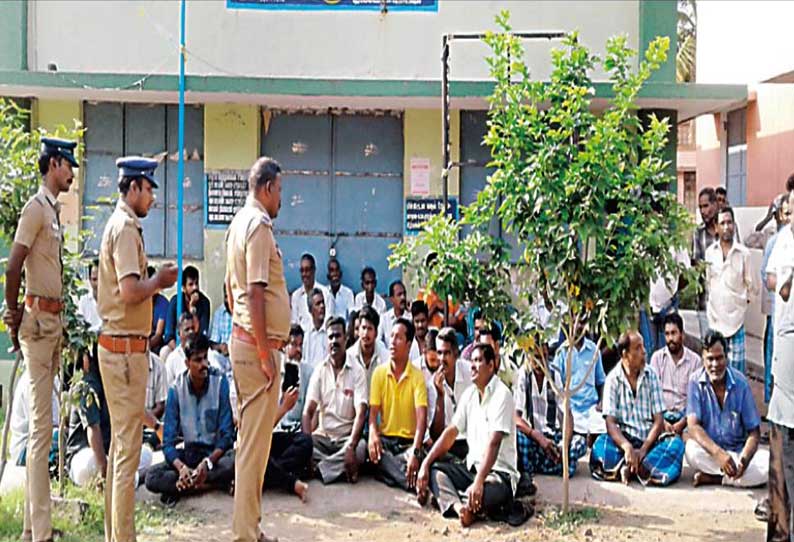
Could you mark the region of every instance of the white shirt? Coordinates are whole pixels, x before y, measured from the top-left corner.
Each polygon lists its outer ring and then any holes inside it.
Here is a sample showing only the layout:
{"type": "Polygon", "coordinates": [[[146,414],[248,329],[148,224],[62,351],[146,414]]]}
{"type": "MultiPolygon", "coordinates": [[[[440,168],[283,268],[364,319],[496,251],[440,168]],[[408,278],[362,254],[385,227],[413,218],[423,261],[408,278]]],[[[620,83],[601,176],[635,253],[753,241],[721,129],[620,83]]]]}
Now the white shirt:
{"type": "Polygon", "coordinates": [[[166,380],[167,378],[165,369],[159,357],[150,351],[149,356],[149,372],[147,382],[145,406],[145,410],[152,410],[158,402],[165,402],[167,398],[168,388],[166,380]]]}
{"type": "Polygon", "coordinates": [[[790,295],[788,303],[783,300],[779,293],[794,271],[794,234],[789,226],[780,231],[766,269],[767,273],[775,273],[777,280],[774,323],[775,332],[772,368],[774,385],[767,415],[768,419],[784,427],[794,428],[794,295],[790,295]]]}
{"type": "Polygon", "coordinates": [[[479,465],[484,457],[492,433],[501,432],[503,436],[497,457],[492,469],[509,475],[513,492],[515,492],[519,477],[517,470],[516,437],[516,427],[514,415],[515,405],[510,390],[495,374],[486,387],[481,401],[478,388],[473,385],[466,390],[454,415],[452,422],[457,428],[460,434],[465,435],[469,449],[466,460],[467,468],[479,465]]]}
{"type": "Polygon", "coordinates": [[[328,340],[325,325],[318,329],[314,329],[313,324],[308,331],[305,331],[303,342],[302,355],[302,360],[313,368],[315,368],[328,356],[328,340]]]}
{"type": "MultiPolygon", "coordinates": [[[[471,364],[463,359],[457,359],[455,365],[454,389],[450,387],[445,377],[443,382],[444,394],[444,427],[451,425],[453,416],[457,408],[460,404],[464,393],[472,384],[471,373],[471,364]]],[[[435,392],[435,384],[431,381],[428,386],[433,387],[435,392]]]]}
{"type": "Polygon", "coordinates": [[[89,330],[93,333],[97,333],[101,330],[102,321],[97,309],[97,303],[91,291],[89,291],[79,298],[77,310],[80,315],[89,326],[89,330]]]}
{"type": "Polygon", "coordinates": [[[165,362],[166,376],[166,382],[167,388],[170,388],[174,383],[179,375],[183,372],[187,370],[186,361],[186,355],[183,349],[182,345],[180,345],[169,354],[165,362]]]}
{"type": "Polygon", "coordinates": [[[409,353],[409,360],[417,367],[421,367],[422,361],[422,356],[418,341],[415,337],[412,342],[411,347],[409,353]]]}
{"type": "Polygon", "coordinates": [[[516,375],[513,387],[513,395],[516,411],[521,413],[521,417],[537,430],[548,435],[561,428],[563,420],[563,414],[561,408],[561,403],[557,403],[555,416],[556,428],[549,428],[548,412],[550,391],[548,380],[544,375],[540,389],[538,389],[536,375],[523,364],[516,375]],[[527,407],[527,392],[531,392],[532,419],[529,419],[529,413],[527,407]],[[531,390],[526,389],[529,384],[531,390]]]}
{"type": "MultiPolygon", "coordinates": [[[[666,279],[658,275],[655,280],[651,280],[650,285],[649,303],[653,313],[658,313],[670,303],[678,289],[678,277],[671,276],[666,279]]],[[[671,250],[674,256],[676,262],[682,263],[687,269],[691,266],[690,259],[685,250],[681,250],[675,253],[671,250]]]]}
{"type": "Polygon", "coordinates": [[[794,271],[794,234],[788,225],[779,232],[776,243],[767,263],[766,272],[775,274],[777,283],[775,305],[774,323],[776,336],[794,334],[794,294],[790,297],[788,302],[784,302],[779,292],[794,271]]]}
{"type": "Polygon", "coordinates": [[[368,403],[368,396],[367,379],[364,369],[352,358],[348,356],[342,369],[337,376],[334,372],[333,363],[329,357],[322,361],[313,372],[310,380],[306,398],[306,406],[313,400],[317,405],[317,410],[319,414],[319,423],[315,434],[334,440],[350,438],[356,414],[356,409],[359,405],[368,403]]]}
{"type": "MultiPolygon", "coordinates": [[[[410,321],[412,320],[412,314],[408,311],[403,311],[402,315],[398,317],[395,313],[393,308],[380,314],[380,321],[378,329],[378,336],[382,342],[386,345],[387,349],[390,345],[390,338],[393,326],[398,318],[404,318],[410,321]]],[[[410,356],[409,354],[409,359],[413,359],[410,356]]]]}
{"type": "Polygon", "coordinates": [[[709,327],[721,333],[727,338],[733,336],[744,323],[745,316],[750,298],[758,293],[758,284],[749,262],[749,250],[743,245],[735,241],[729,251],[727,257],[723,259],[723,252],[718,240],[706,249],[705,259],[707,266],[706,272],[708,297],[707,312],[709,327]]]}
{"type": "Polygon", "coordinates": [[[390,357],[388,350],[380,341],[376,339],[372,358],[368,368],[365,366],[361,352],[360,340],[356,341],[346,352],[347,357],[351,358],[361,366],[365,371],[367,375],[367,390],[369,391],[372,375],[376,367],[380,365],[389,363],[390,357]]]}
{"type": "MultiPolygon", "coordinates": [[[[334,302],[334,308],[333,315],[344,318],[347,321],[349,313],[353,309],[354,303],[354,295],[351,289],[342,284],[336,294],[333,294],[329,285],[328,289],[334,302]]],[[[328,310],[326,307],[326,313],[329,314],[328,310]]]]}
{"type": "MultiPolygon", "coordinates": [[[[291,323],[296,323],[300,324],[306,334],[313,326],[312,317],[308,306],[307,295],[306,291],[302,285],[291,294],[291,323]]],[[[315,288],[319,289],[323,292],[325,304],[325,315],[335,314],[334,298],[327,287],[317,282],[315,282],[313,287],[308,290],[310,291],[315,288]]]]}
{"type": "MultiPolygon", "coordinates": [[[[378,314],[381,314],[387,310],[387,306],[385,300],[375,291],[372,306],[378,314]]],[[[361,291],[355,295],[354,305],[353,309],[357,311],[361,310],[367,304],[366,299],[366,291],[361,291]]]]}
{"type": "MultiPolygon", "coordinates": [[[[11,413],[10,424],[10,463],[15,464],[20,455],[27,445],[29,432],[30,410],[29,406],[30,402],[30,380],[28,372],[26,368],[17,382],[14,392],[14,399],[11,413]]],[[[57,392],[54,385],[52,395],[52,426],[56,428],[59,424],[59,404],[57,392]]]]}

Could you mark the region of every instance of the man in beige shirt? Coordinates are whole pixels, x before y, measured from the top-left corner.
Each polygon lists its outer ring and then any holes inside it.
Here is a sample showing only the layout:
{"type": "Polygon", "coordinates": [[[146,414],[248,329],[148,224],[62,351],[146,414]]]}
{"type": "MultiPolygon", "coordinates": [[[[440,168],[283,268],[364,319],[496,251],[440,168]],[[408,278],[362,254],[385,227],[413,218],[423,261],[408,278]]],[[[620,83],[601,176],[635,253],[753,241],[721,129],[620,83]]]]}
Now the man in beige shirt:
{"type": "Polygon", "coordinates": [[[115,209],[106,225],[100,246],[98,288],[98,310],[102,320],[102,330],[99,337],[98,356],[112,428],[105,488],[105,542],[132,542],[136,540],[134,520],[135,492],[135,476],[140,458],[149,364],[148,353],[152,314],[152,296],[160,290],[170,287],[176,282],[178,271],[175,265],[166,262],[153,277],[147,279],[147,263],[140,219],[146,216],[155,199],[153,189],[158,188],[155,178],[156,160],[138,157],[124,157],[117,160],[116,164],[120,171],[118,184],[120,196],[115,209]]]}
{"type": "Polygon", "coordinates": [[[708,324],[711,330],[719,331],[727,340],[728,347],[726,352],[730,366],[745,374],[745,339],[744,318],[751,299],[759,293],[760,286],[750,266],[750,257],[749,250],[735,239],[735,222],[733,208],[726,207],[717,214],[718,239],[705,250],[707,292],[708,296],[707,309],[708,324]]]}
{"type": "Polygon", "coordinates": [[[21,348],[30,379],[30,432],[27,446],[24,518],[22,540],[47,541],[53,538],[50,503],[50,487],[48,471],[48,459],[52,438],[52,404],[53,382],[59,367],[63,332],[61,317],[62,303],[62,231],[59,218],[60,204],[57,200],[58,194],[68,191],[73,181],[73,167],[79,167],[72,150],[77,146],[75,142],[46,138],[42,138],[42,149],[38,163],[43,182],[39,190],[26,204],[21,213],[8,261],[6,272],[4,322],[8,327],[15,350],[21,348]],[[20,308],[18,302],[23,266],[25,271],[26,282],[24,306],[20,308]]]}
{"type": "Polygon", "coordinates": [[[227,254],[226,287],[233,325],[230,353],[237,390],[238,432],[235,471],[235,489],[232,531],[234,542],[261,542],[269,540],[260,529],[262,487],[269,455],[279,395],[282,350],[288,338],[290,327],[290,308],[284,275],[282,256],[274,238],[272,220],[277,217],[281,204],[282,181],[280,165],[273,159],[261,157],[252,166],[249,176],[249,194],[245,204],[236,214],[227,231],[226,246],[227,254]]]}
{"type": "Polygon", "coordinates": [[[362,437],[367,411],[367,378],[364,368],[351,356],[347,356],[344,348],[345,322],[342,317],[332,317],[326,324],[329,355],[315,369],[310,380],[302,422],[302,432],[312,435],[314,447],[313,455],[323,484],[328,484],[338,480],[344,473],[349,483],[357,482],[359,466],[365,462],[367,450],[366,442],[362,437]],[[319,410],[319,426],[313,431],[312,423],[319,410]]]}

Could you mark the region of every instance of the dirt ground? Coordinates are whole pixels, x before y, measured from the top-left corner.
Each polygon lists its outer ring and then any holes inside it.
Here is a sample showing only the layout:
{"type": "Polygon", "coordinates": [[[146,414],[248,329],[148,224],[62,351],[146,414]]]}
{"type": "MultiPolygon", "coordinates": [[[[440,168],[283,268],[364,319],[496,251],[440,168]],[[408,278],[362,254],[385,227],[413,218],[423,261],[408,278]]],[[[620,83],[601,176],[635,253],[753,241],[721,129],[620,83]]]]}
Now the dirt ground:
{"type": "MultiPolygon", "coordinates": [[[[765,490],[743,490],[718,487],[691,488],[691,469],[685,469],[682,479],[674,486],[667,488],[644,488],[637,484],[626,487],[619,484],[597,482],[590,478],[585,463],[579,463],[577,475],[571,482],[571,496],[577,507],[587,506],[598,510],[598,517],[567,529],[552,525],[543,515],[552,514],[561,500],[561,480],[553,477],[537,477],[536,515],[521,528],[492,523],[483,523],[464,531],[457,522],[443,519],[438,512],[429,508],[421,509],[411,495],[388,488],[373,480],[363,480],[354,486],[343,484],[324,486],[318,482],[310,483],[309,503],[302,504],[296,497],[279,493],[266,493],[263,504],[263,528],[283,542],[318,541],[376,541],[409,540],[413,542],[459,540],[499,542],[577,540],[589,542],[602,541],[758,541],[764,538],[765,526],[753,518],[755,502],[765,494],[765,490]]],[[[140,533],[140,540],[218,542],[231,540],[232,497],[216,493],[181,501],[177,506],[178,511],[198,519],[195,525],[177,525],[165,535],[155,536],[140,533]]],[[[139,489],[139,498],[155,500],[145,489],[139,489]]]]}

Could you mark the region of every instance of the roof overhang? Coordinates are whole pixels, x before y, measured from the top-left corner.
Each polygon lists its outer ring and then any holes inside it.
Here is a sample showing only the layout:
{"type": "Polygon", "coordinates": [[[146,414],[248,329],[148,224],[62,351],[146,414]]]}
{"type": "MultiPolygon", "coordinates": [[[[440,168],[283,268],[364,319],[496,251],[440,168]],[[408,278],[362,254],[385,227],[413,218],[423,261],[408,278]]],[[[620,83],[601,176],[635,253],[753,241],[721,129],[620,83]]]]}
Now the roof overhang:
{"type": "MultiPolygon", "coordinates": [[[[438,109],[441,104],[441,83],[436,80],[383,80],[240,77],[208,75],[187,75],[186,80],[186,103],[246,103],[278,108],[421,109],[438,109]]],[[[64,100],[174,103],[178,102],[178,76],[169,74],[35,72],[28,71],[0,71],[0,95],[64,100]]],[[[746,103],[748,94],[746,85],[683,84],[647,82],[638,96],[637,105],[641,108],[674,110],[678,112],[678,121],[682,122],[700,115],[734,109],[746,103]]],[[[487,99],[494,87],[491,81],[450,81],[451,107],[458,109],[488,109],[487,99]]],[[[593,107],[597,110],[606,108],[614,94],[610,83],[599,82],[594,84],[595,92],[593,107]]]]}

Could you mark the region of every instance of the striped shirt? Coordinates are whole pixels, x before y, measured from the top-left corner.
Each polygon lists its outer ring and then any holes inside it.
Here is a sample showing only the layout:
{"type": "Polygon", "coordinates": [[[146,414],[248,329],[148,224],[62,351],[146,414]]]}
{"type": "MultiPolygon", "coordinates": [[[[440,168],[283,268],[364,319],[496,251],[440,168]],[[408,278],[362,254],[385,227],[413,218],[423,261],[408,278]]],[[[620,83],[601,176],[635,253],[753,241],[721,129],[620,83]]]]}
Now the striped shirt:
{"type": "Polygon", "coordinates": [[[686,412],[688,387],[689,380],[702,366],[701,358],[694,352],[682,345],[683,355],[677,364],[674,360],[667,347],[662,348],[653,353],[650,364],[658,377],[662,388],[665,409],[682,413],[686,412]]]}
{"type": "Polygon", "coordinates": [[[653,425],[653,415],[664,412],[664,406],[662,398],[662,390],[658,377],[652,368],[646,365],[639,376],[637,382],[637,390],[635,394],[624,371],[622,363],[618,363],[607,376],[605,383],[603,412],[604,416],[613,416],[624,436],[631,437],[644,441],[653,425]]]}

